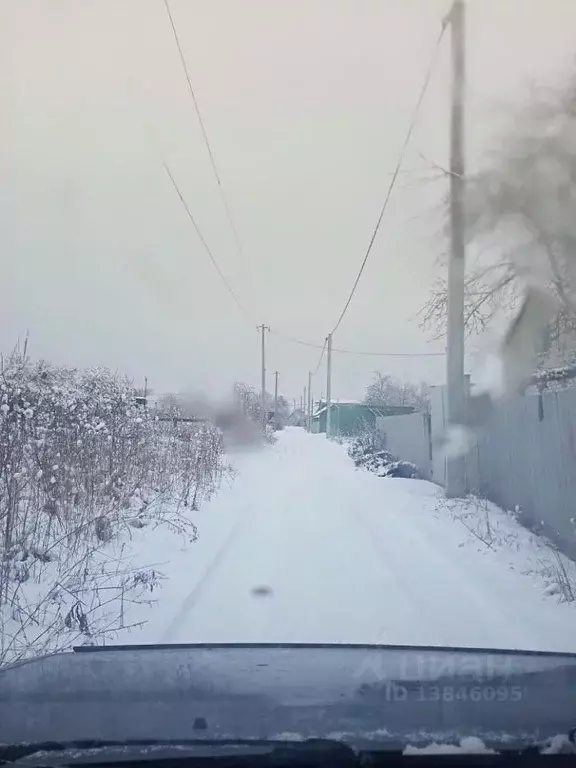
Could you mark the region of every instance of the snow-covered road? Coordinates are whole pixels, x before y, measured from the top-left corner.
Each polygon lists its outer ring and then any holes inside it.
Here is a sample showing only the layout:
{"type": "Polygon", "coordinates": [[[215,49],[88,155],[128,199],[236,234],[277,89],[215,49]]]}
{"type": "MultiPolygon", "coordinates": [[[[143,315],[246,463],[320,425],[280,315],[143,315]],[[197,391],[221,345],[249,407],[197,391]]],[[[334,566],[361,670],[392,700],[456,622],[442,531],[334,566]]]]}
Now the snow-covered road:
{"type": "Polygon", "coordinates": [[[159,594],[159,603],[144,616],[149,623],[141,630],[121,639],[125,642],[362,642],[457,645],[560,650],[576,650],[576,607],[545,595],[542,576],[525,572],[549,556],[548,550],[507,515],[497,512],[509,542],[490,549],[469,534],[466,528],[438,505],[439,489],[427,482],[379,478],[364,470],[356,470],[343,447],[294,427],[280,433],[277,444],[235,457],[238,476],[196,515],[201,538],[185,550],[175,547],[175,538],[167,533],[148,533],[143,545],[146,559],[165,562],[161,569],[170,577],[159,594]],[[265,585],[271,592],[262,596],[252,590],[265,585]]]}

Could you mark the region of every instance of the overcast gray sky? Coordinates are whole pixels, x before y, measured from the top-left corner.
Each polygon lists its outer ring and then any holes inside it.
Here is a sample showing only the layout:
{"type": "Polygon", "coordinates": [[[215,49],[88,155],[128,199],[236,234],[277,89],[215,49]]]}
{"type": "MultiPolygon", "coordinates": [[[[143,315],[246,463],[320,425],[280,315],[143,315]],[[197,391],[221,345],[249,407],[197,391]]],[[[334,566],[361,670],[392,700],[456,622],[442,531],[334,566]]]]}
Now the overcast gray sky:
{"type": "MultiPolygon", "coordinates": [[[[337,319],[364,253],[397,158],[449,0],[171,0],[171,6],[212,147],[243,247],[243,259],[236,253],[162,0],[0,0],[1,206],[0,346],[5,352],[29,329],[32,355],[71,365],[108,365],[141,380],[145,374],[156,391],[201,389],[220,395],[237,379],[259,384],[258,321],[283,333],[320,344],[337,319]],[[230,299],[202,247],[162,167],[168,162],[217,260],[254,321],[248,322],[230,299]]],[[[443,351],[443,342],[432,343],[418,327],[417,314],[439,269],[441,204],[446,187],[420,155],[446,166],[448,145],[449,39],[447,34],[404,166],[370,261],[333,346],[347,349],[413,352],[443,351]]],[[[552,80],[573,67],[576,4],[571,0],[468,0],[468,151],[472,168],[500,121],[503,105],[520,98],[529,80],[552,80]]],[[[360,397],[375,368],[411,380],[443,381],[444,358],[386,358],[334,355],[334,397],[360,397]]],[[[320,351],[269,336],[268,371],[280,370],[282,392],[297,397],[320,351]]],[[[324,371],[314,383],[317,396],[324,388],[324,371]]]]}

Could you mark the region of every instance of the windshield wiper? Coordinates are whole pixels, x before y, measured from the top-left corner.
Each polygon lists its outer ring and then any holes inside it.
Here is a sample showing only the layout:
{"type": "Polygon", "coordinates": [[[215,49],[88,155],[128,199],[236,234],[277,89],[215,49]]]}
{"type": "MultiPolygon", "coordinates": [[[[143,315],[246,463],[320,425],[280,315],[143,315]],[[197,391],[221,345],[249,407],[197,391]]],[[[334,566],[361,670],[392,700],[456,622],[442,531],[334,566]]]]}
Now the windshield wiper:
{"type": "Polygon", "coordinates": [[[328,739],[282,740],[253,739],[150,739],[113,740],[84,739],[70,741],[40,742],[28,744],[0,745],[0,766],[42,753],[55,753],[107,749],[128,749],[137,750],[162,747],[184,750],[182,757],[195,755],[200,752],[207,756],[217,756],[225,754],[229,756],[271,756],[276,764],[286,759],[286,764],[297,765],[299,760],[321,759],[331,765],[343,766],[356,765],[357,759],[353,749],[345,743],[328,739]]]}

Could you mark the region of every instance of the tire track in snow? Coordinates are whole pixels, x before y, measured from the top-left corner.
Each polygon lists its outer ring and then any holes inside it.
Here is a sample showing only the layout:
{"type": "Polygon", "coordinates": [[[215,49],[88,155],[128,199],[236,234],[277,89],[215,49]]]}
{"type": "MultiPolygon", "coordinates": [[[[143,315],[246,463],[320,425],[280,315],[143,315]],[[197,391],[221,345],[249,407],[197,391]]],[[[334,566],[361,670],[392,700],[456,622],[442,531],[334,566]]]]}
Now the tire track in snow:
{"type": "MultiPolygon", "coordinates": [[[[516,603],[506,609],[499,599],[501,593],[497,594],[491,592],[492,584],[482,582],[480,578],[482,574],[474,557],[470,559],[470,570],[458,567],[450,558],[447,550],[438,547],[433,533],[429,530],[425,533],[420,527],[421,521],[414,519],[408,528],[406,522],[406,515],[410,515],[409,511],[401,509],[402,504],[399,498],[400,510],[394,521],[393,538],[395,548],[405,554],[409,552],[414,563],[425,562],[432,567],[420,577],[414,575],[416,586],[420,583],[423,594],[430,591],[430,576],[433,575],[432,584],[437,583],[431,600],[423,600],[403,578],[402,583],[411,600],[433,628],[438,626],[439,614],[446,615],[443,603],[450,602],[455,608],[449,615],[453,622],[444,622],[438,643],[448,645],[461,644],[478,645],[479,616],[483,617],[482,627],[487,627],[486,640],[480,644],[493,644],[496,636],[500,637],[497,646],[520,647],[518,640],[523,631],[525,648],[531,642],[540,647],[544,639],[540,626],[540,617],[531,615],[516,603]],[[438,585],[436,576],[443,573],[454,575],[450,580],[438,585]],[[466,641],[470,626],[474,628],[474,637],[466,641]]],[[[394,565],[394,572],[401,572],[406,569],[406,560],[400,561],[395,550],[391,551],[384,542],[385,531],[378,531],[362,516],[363,522],[371,533],[371,539],[394,565]]]]}
{"type": "MultiPolygon", "coordinates": [[[[251,516],[250,504],[245,503],[239,517],[222,543],[202,575],[183,601],[179,609],[172,620],[162,634],[160,642],[167,643],[172,642],[187,625],[191,614],[212,584],[216,576],[220,571],[226,556],[229,555],[235,542],[240,538],[240,534],[248,529],[251,516]]],[[[245,466],[242,476],[233,481],[229,490],[233,494],[237,493],[238,485],[249,481],[251,473],[249,468],[245,466]]],[[[260,460],[265,456],[265,461],[274,463],[280,458],[274,450],[263,450],[259,455],[260,460]]]]}
{"type": "Polygon", "coordinates": [[[184,600],[180,608],[162,635],[161,642],[168,643],[172,641],[171,638],[181,630],[186,621],[220,566],[225,556],[229,551],[233,543],[237,538],[245,523],[245,519],[240,519],[235,523],[227,537],[222,544],[202,576],[184,600]]]}
{"type": "Polygon", "coordinates": [[[458,524],[449,520],[435,521],[430,516],[434,501],[416,481],[398,482],[355,470],[341,447],[295,431],[286,431],[275,446],[259,454],[242,469],[232,491],[215,502],[218,511],[229,524],[228,535],[210,538],[207,554],[193,569],[196,583],[188,592],[186,576],[175,605],[180,607],[163,634],[163,640],[307,642],[370,642],[501,647],[529,646],[560,650],[559,644],[575,625],[573,619],[561,615],[562,609],[532,593],[529,579],[525,586],[519,576],[511,577],[505,562],[462,550],[458,524]],[[272,600],[254,600],[249,589],[259,583],[273,587],[272,600]]]}
{"type": "MultiPolygon", "coordinates": [[[[401,574],[406,565],[398,563],[398,559],[384,543],[380,534],[375,531],[361,511],[357,516],[366,532],[367,537],[382,559],[383,567],[391,576],[392,580],[398,585],[400,591],[413,608],[414,615],[420,617],[431,626],[435,626],[437,622],[437,616],[430,606],[414,589],[414,584],[409,583],[407,579],[402,577],[401,574]]],[[[389,625],[386,621],[383,625],[383,635],[391,634],[389,625]]],[[[439,644],[449,644],[442,640],[438,640],[439,644]]],[[[389,637],[380,642],[390,642],[389,637]]],[[[406,628],[397,628],[401,631],[406,628]]]]}

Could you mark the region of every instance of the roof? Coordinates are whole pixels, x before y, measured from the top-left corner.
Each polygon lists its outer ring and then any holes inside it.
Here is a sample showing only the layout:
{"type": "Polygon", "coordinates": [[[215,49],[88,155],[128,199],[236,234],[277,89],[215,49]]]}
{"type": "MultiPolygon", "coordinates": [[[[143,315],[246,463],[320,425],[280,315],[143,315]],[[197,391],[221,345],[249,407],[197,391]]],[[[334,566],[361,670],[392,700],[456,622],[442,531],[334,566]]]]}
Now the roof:
{"type": "MultiPolygon", "coordinates": [[[[359,401],[331,401],[331,408],[339,408],[358,407],[374,413],[377,415],[389,412],[389,407],[385,406],[381,407],[368,405],[359,401]]],[[[320,409],[316,410],[313,414],[313,418],[319,416],[327,410],[327,406],[323,405],[320,409]]]]}
{"type": "MultiPolygon", "coordinates": [[[[331,398],[331,406],[339,405],[337,406],[366,406],[365,402],[358,400],[352,400],[331,398]]],[[[320,400],[321,401],[323,409],[326,405],[324,399],[320,400]]]]}
{"type": "MultiPolygon", "coordinates": [[[[403,414],[412,412],[416,409],[410,406],[381,406],[371,405],[357,401],[352,402],[332,401],[331,404],[331,408],[339,407],[360,407],[372,413],[377,416],[385,416],[397,414],[403,414]]],[[[325,404],[323,407],[317,410],[312,414],[312,418],[317,418],[328,409],[325,404]]]]}

